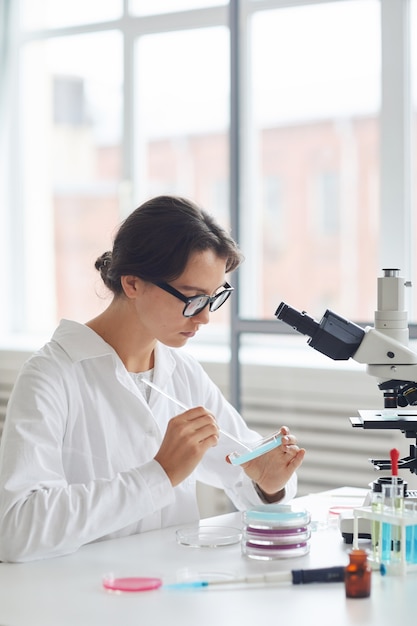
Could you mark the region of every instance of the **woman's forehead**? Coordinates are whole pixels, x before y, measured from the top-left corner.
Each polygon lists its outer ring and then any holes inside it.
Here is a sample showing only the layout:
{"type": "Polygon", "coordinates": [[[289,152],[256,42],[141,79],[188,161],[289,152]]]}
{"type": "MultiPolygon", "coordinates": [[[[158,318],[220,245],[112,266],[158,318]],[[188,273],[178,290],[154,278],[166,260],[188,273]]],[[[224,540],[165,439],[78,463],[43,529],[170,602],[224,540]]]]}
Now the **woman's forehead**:
{"type": "Polygon", "coordinates": [[[211,250],[206,250],[201,252],[196,252],[191,255],[183,272],[174,282],[177,287],[180,285],[185,288],[195,289],[213,292],[222,285],[225,281],[226,259],[220,258],[211,250]]]}

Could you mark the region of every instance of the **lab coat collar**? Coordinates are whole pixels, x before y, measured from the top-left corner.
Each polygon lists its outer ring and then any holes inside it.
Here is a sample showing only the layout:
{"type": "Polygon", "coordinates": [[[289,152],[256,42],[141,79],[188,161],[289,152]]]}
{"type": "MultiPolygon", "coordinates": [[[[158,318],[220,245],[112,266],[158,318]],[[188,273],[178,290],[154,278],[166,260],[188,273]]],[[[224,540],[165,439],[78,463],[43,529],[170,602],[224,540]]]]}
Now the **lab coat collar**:
{"type": "MultiPolygon", "coordinates": [[[[95,332],[86,325],[73,321],[63,319],[60,323],[58,327],[53,335],[52,340],[59,344],[68,355],[73,362],[77,362],[94,358],[111,355],[122,368],[126,372],[121,360],[114,349],[95,332]]],[[[172,353],[172,349],[157,342],[155,349],[155,364],[154,381],[158,385],[171,376],[175,366],[175,360],[172,353]]]]}
{"type": "Polygon", "coordinates": [[[72,361],[76,362],[92,358],[108,355],[115,355],[116,351],[96,333],[86,325],[74,321],[62,319],[51,340],[59,344],[64,351],[65,351],[72,361]]]}

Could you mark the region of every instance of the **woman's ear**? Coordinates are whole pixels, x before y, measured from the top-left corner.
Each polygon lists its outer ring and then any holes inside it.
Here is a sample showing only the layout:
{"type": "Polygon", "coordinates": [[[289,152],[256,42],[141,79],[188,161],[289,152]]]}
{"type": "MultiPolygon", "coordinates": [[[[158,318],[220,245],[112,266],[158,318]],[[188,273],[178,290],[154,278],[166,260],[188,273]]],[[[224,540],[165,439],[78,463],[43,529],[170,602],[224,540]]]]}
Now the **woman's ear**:
{"type": "Polygon", "coordinates": [[[140,279],[138,277],[131,275],[125,275],[121,277],[121,284],[124,292],[127,297],[131,299],[135,298],[138,295],[140,279]]]}

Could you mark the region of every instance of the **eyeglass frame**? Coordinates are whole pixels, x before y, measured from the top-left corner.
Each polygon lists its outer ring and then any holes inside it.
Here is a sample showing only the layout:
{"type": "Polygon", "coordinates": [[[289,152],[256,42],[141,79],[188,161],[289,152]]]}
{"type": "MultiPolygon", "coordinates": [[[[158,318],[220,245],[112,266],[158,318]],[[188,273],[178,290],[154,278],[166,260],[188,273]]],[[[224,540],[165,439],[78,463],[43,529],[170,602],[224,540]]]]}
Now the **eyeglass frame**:
{"type": "Polygon", "coordinates": [[[184,317],[190,318],[201,313],[208,304],[210,312],[218,310],[227,300],[235,289],[227,282],[222,285],[224,289],[211,297],[207,294],[198,294],[194,296],[188,297],[183,294],[168,283],[161,281],[154,281],[152,283],[168,293],[174,296],[186,304],[182,313],[184,317]],[[206,298],[207,300],[205,304],[193,314],[187,315],[185,312],[187,308],[192,302],[199,298],[206,298]],[[225,294],[227,294],[222,302],[213,310],[212,306],[218,298],[225,294]]]}

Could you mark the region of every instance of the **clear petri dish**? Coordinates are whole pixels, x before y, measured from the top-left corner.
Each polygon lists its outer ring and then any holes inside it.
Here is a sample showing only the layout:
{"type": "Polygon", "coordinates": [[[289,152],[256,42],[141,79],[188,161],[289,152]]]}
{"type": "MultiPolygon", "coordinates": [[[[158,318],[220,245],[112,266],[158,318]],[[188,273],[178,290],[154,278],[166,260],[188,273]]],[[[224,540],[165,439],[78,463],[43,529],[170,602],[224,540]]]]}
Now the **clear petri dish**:
{"type": "Polygon", "coordinates": [[[240,465],[263,455],[277,447],[281,444],[282,437],[278,432],[272,435],[262,439],[254,444],[252,450],[241,453],[234,452],[229,454],[228,458],[231,464],[236,465],[240,465]]]}
{"type": "Polygon", "coordinates": [[[203,570],[190,567],[191,568],[183,568],[177,571],[175,583],[187,583],[191,581],[225,582],[229,582],[234,580],[238,577],[238,573],[234,571],[225,571],[203,570]]]}
{"type": "Polygon", "coordinates": [[[176,532],[176,540],[178,544],[191,547],[209,548],[213,548],[232,545],[240,542],[242,537],[242,530],[231,527],[197,525],[180,528],[176,532]]]}

